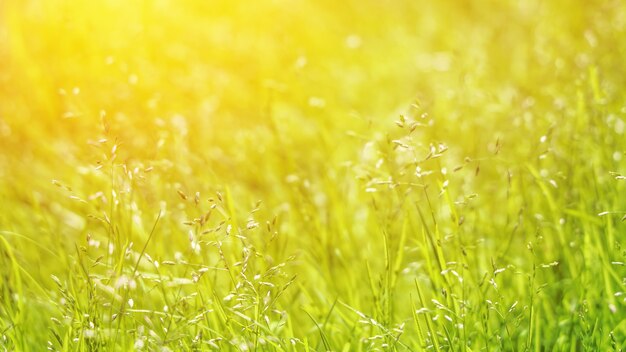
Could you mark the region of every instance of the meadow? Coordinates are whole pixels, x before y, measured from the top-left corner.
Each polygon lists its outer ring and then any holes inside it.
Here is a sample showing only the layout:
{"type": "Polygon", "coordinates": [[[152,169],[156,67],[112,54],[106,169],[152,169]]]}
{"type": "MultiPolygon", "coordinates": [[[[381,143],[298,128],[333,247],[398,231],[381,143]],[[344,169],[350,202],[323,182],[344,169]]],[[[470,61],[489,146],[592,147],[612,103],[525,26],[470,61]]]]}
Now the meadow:
{"type": "Polygon", "coordinates": [[[111,0],[0,0],[0,351],[610,351],[623,351],[626,341],[626,3],[618,0],[339,1],[111,0]]]}

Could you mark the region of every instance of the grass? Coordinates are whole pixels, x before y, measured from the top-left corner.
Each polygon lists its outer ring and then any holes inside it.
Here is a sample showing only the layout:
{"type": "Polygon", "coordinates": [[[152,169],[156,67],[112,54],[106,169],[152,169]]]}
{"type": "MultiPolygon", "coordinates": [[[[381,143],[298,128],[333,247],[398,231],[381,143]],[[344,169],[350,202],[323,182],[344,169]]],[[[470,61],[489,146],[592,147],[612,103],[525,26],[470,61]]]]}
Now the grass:
{"type": "Polygon", "coordinates": [[[482,1],[475,2],[261,1],[248,4],[225,1],[0,1],[0,351],[142,350],[323,351],[622,351],[626,346],[625,139],[626,7],[621,1],[482,1]]]}

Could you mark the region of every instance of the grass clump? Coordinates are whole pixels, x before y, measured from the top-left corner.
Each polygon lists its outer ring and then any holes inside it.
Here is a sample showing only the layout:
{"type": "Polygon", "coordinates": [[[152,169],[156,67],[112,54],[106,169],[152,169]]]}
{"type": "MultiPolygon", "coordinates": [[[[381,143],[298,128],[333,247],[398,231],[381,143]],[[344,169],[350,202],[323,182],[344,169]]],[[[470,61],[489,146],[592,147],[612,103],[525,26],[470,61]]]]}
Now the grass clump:
{"type": "Polygon", "coordinates": [[[8,2],[0,4],[0,145],[0,349],[8,351],[138,350],[329,351],[464,351],[623,350],[626,345],[624,203],[626,106],[623,34],[626,30],[626,9],[620,1],[582,3],[491,1],[463,4],[452,2],[297,2],[288,5],[267,1],[246,5],[233,2],[170,1],[129,3],[112,0],[96,5],[88,1],[8,2]]]}

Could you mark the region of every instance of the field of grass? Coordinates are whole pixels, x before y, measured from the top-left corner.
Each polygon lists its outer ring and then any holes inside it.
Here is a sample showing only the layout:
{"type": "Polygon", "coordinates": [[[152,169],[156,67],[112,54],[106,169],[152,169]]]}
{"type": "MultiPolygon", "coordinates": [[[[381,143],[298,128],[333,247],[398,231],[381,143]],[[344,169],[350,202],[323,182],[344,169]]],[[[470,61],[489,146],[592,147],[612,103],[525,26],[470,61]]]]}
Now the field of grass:
{"type": "Polygon", "coordinates": [[[626,133],[626,3],[619,0],[595,1],[538,0],[420,1],[358,0],[331,1],[117,0],[0,0],[0,351],[577,351],[620,351],[626,348],[626,133]]]}

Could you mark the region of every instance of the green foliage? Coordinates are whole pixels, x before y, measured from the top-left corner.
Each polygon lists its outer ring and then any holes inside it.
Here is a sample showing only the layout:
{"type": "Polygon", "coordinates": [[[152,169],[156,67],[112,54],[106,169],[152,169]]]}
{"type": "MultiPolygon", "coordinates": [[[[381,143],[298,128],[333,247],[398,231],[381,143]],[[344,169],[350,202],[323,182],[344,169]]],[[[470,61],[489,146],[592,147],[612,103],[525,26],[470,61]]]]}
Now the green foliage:
{"type": "Polygon", "coordinates": [[[38,3],[0,2],[0,109],[0,351],[190,350],[195,351],[622,351],[626,346],[626,243],[622,235],[625,229],[626,75],[622,60],[626,55],[626,6],[622,2],[510,1],[453,2],[297,1],[290,5],[266,0],[247,6],[225,1],[132,2],[109,0],[97,7],[88,1],[38,3]]]}

